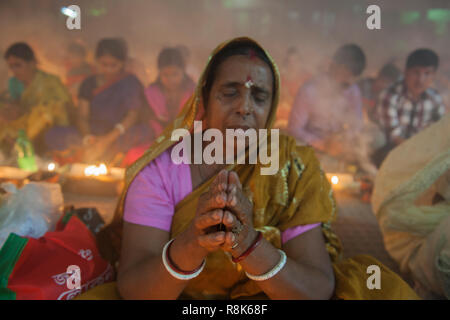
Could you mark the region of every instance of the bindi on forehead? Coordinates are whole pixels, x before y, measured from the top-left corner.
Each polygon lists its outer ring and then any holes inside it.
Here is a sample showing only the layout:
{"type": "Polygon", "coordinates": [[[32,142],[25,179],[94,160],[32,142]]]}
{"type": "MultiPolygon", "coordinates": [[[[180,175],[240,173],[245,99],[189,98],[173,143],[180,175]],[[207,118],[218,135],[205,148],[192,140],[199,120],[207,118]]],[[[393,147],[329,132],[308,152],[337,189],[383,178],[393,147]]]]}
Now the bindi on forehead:
{"type": "Polygon", "coordinates": [[[244,84],[246,88],[251,88],[254,84],[254,83],[251,76],[249,75],[248,75],[244,84]]]}

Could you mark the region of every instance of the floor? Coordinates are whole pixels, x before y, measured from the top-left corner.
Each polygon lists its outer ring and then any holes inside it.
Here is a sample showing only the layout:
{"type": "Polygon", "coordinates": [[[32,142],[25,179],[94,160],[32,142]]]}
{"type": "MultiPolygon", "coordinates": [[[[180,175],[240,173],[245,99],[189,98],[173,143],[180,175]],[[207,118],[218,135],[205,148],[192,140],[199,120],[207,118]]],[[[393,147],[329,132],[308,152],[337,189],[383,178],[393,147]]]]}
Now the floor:
{"type": "Polygon", "coordinates": [[[399,272],[398,266],[388,254],[385,249],[381,232],[378,223],[369,203],[364,203],[356,197],[345,194],[335,193],[338,206],[338,217],[332,227],[342,242],[344,249],[343,253],[345,257],[351,257],[358,254],[368,254],[374,257],[394,271],[399,272]]]}

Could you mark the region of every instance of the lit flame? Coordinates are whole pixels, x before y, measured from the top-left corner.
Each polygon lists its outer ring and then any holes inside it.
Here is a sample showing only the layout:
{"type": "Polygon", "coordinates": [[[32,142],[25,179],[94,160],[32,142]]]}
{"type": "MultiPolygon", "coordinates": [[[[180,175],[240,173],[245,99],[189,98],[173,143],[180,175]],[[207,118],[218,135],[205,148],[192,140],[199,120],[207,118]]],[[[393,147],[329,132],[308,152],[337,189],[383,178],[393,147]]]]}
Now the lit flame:
{"type": "Polygon", "coordinates": [[[332,184],[337,185],[339,183],[339,179],[338,176],[335,175],[331,177],[331,182],[332,184]]]}
{"type": "Polygon", "coordinates": [[[48,171],[54,171],[56,167],[56,164],[52,162],[48,164],[48,171]]]}
{"type": "Polygon", "coordinates": [[[95,176],[106,175],[108,172],[106,165],[102,163],[98,166],[92,165],[85,168],[84,172],[86,176],[95,176]]]}

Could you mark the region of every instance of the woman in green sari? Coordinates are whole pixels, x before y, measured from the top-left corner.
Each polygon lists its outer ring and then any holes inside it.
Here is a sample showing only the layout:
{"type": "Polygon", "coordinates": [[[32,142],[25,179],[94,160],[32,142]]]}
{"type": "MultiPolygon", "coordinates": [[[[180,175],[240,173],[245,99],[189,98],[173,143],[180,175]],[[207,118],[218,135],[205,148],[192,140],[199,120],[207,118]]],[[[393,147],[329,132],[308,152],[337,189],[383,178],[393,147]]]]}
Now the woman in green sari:
{"type": "MultiPolygon", "coordinates": [[[[170,140],[173,130],[183,128],[193,132],[194,120],[201,120],[205,129],[214,128],[225,134],[226,129],[270,129],[274,121],[279,94],[279,75],[275,64],[261,46],[249,38],[238,38],[218,46],[213,53],[194,93],[172,125],[168,127],[144,155],[127,169],[126,188],[119,202],[114,220],[98,237],[103,255],[113,263],[118,261],[118,282],[97,287],[80,297],[84,299],[105,298],[150,299],[175,299],[179,298],[210,299],[264,298],[277,299],[328,299],[332,297],[344,299],[413,299],[418,298],[405,282],[375,259],[365,256],[341,260],[339,241],[329,227],[336,215],[335,204],[331,188],[311,147],[297,147],[293,138],[281,134],[277,145],[279,152],[279,170],[274,175],[261,175],[261,169],[267,165],[261,163],[220,165],[195,164],[177,165],[171,162],[170,152],[177,142],[170,140]],[[379,265],[381,272],[381,290],[370,290],[366,285],[368,265],[379,265]]],[[[268,149],[272,140],[267,137],[268,149]]]]}
{"type": "Polygon", "coordinates": [[[13,100],[13,106],[16,119],[11,119],[0,128],[0,141],[11,140],[16,139],[18,130],[23,129],[25,130],[29,139],[33,141],[38,150],[45,148],[44,135],[47,130],[55,126],[69,126],[68,109],[72,107],[72,101],[68,91],[57,76],[50,74],[38,69],[36,59],[33,50],[25,43],[15,43],[9,47],[4,56],[8,65],[14,76],[10,81],[10,93],[13,100]]]}

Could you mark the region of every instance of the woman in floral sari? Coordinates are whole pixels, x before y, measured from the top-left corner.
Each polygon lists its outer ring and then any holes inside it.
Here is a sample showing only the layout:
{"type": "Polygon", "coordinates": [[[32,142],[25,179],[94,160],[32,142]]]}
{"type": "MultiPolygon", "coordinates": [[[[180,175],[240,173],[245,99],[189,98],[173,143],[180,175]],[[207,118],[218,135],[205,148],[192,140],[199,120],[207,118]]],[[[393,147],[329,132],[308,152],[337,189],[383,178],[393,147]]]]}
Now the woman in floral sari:
{"type": "Polygon", "coordinates": [[[13,101],[10,107],[6,110],[0,110],[1,114],[7,114],[7,120],[3,125],[0,118],[0,141],[4,142],[10,140],[14,140],[17,136],[18,129],[24,129],[29,139],[33,141],[38,151],[45,151],[46,147],[44,143],[44,135],[51,128],[55,126],[69,126],[68,111],[72,106],[72,101],[69,93],[58,77],[47,73],[37,68],[37,60],[32,49],[25,43],[16,43],[9,47],[4,56],[14,76],[10,79],[9,86],[10,95],[13,101]],[[15,116],[11,120],[11,113],[15,116]]]}
{"type": "Polygon", "coordinates": [[[171,141],[171,134],[176,128],[193,129],[194,119],[202,120],[204,128],[215,128],[223,132],[228,128],[270,128],[274,122],[279,94],[279,76],[276,66],[268,54],[254,41],[248,38],[238,38],[221,45],[215,49],[194,93],[172,125],[168,127],[144,155],[128,168],[125,190],[119,202],[114,220],[100,235],[99,241],[103,255],[113,262],[119,260],[117,284],[100,286],[80,297],[84,299],[121,297],[131,299],[175,299],[179,298],[210,299],[266,298],[277,299],[327,299],[332,297],[353,299],[384,298],[410,299],[418,297],[400,278],[368,255],[346,260],[341,260],[339,242],[330,228],[330,223],[336,217],[335,204],[331,189],[311,147],[297,147],[293,138],[281,135],[279,141],[279,170],[274,175],[261,175],[262,164],[201,165],[176,164],[172,162],[170,153],[177,142],[171,141]],[[381,290],[369,290],[366,285],[367,266],[377,264],[381,269],[381,290]]]}

